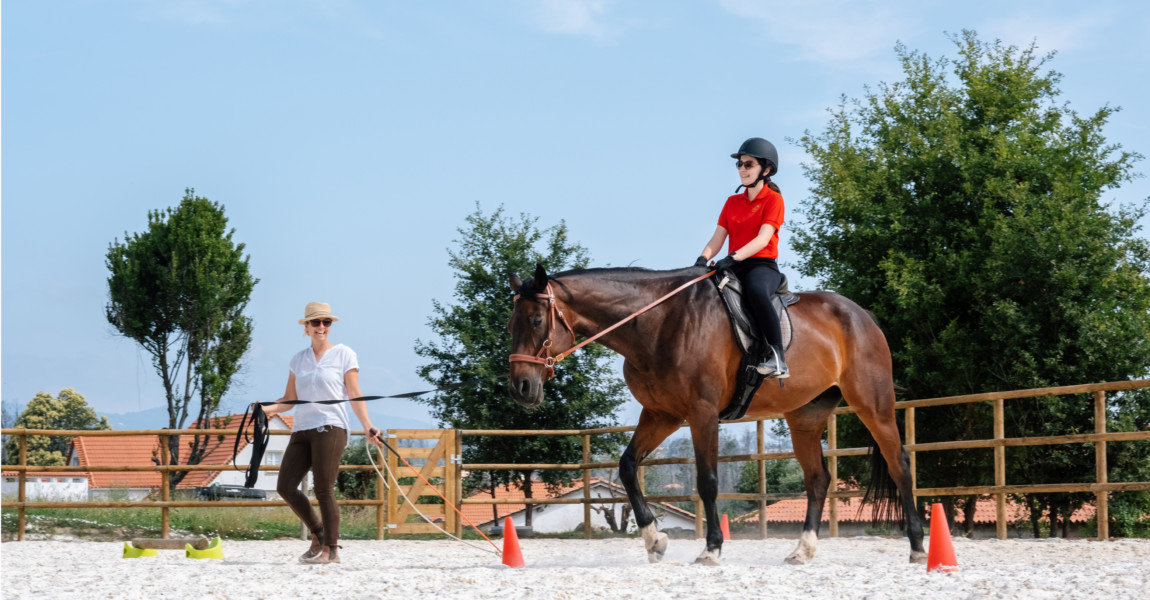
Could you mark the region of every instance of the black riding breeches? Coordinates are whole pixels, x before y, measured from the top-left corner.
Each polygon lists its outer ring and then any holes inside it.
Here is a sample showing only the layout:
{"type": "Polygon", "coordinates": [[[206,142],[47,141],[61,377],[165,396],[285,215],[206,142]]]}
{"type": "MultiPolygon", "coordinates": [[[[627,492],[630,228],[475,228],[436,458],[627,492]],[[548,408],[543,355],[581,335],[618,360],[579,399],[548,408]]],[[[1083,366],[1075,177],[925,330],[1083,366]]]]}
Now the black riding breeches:
{"type": "Polygon", "coordinates": [[[782,345],[782,337],[779,318],[771,303],[772,298],[782,282],[782,276],[774,259],[752,257],[735,264],[732,270],[738,276],[754,316],[767,342],[772,345],[782,345]]]}

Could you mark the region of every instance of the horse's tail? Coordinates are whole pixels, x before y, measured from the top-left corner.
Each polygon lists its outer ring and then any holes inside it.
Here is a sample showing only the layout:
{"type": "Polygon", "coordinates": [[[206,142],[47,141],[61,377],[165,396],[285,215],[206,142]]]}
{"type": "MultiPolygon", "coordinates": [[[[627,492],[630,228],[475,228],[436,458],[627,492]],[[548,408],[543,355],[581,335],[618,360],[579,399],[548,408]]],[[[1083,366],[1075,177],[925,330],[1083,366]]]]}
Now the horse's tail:
{"type": "Polygon", "coordinates": [[[873,527],[878,527],[889,524],[897,524],[899,529],[905,528],[905,516],[900,492],[889,472],[887,463],[879,448],[877,441],[872,436],[870,452],[871,464],[871,476],[859,512],[861,513],[866,504],[872,504],[872,513],[871,522],[873,527]]]}

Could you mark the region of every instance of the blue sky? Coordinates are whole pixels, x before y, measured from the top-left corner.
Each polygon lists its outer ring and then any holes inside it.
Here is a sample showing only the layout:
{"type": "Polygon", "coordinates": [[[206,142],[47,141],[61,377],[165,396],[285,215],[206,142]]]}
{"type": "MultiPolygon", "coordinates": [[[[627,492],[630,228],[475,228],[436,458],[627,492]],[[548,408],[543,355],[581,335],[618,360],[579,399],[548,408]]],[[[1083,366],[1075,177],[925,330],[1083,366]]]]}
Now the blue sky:
{"type": "MultiPolygon", "coordinates": [[[[308,300],[328,301],[341,320],[332,337],[358,351],[365,394],[391,394],[423,389],[413,345],[430,338],[431,300],[454,301],[447,251],[474,207],[538,216],[541,227],[564,221],[598,266],[680,267],[691,263],[709,237],[723,200],[738,184],[728,155],[750,135],[773,139],[782,153],[779,183],[791,208],[808,196],[801,150],[786,140],[822,130],[841,95],[860,97],[866,86],[901,78],[893,47],[899,42],[933,56],[954,55],[948,35],[974,28],[982,38],[1058,51],[1050,67],[1063,73],[1062,99],[1085,115],[1106,104],[1122,106],[1106,131],[1110,142],[1150,155],[1150,6],[1141,1],[1078,2],[618,1],[357,2],[332,0],[6,1],[2,7],[2,324],[2,402],[24,404],[38,392],[73,387],[103,413],[121,413],[163,406],[163,391],[146,355],[106,324],[106,250],[111,240],[145,228],[147,211],[176,205],[187,187],[225,206],[236,239],[246,244],[258,283],[249,306],[256,332],[244,373],[227,401],[235,405],[282,396],[290,356],[307,344],[296,322],[308,300]]],[[[390,414],[431,424],[422,405],[397,401],[372,411],[381,426],[390,414]]],[[[1145,177],[1107,196],[1127,204],[1150,196],[1145,177]]],[[[633,402],[621,417],[632,424],[639,414],[633,402]]],[[[784,228],[782,260],[794,260],[784,228]]]]}

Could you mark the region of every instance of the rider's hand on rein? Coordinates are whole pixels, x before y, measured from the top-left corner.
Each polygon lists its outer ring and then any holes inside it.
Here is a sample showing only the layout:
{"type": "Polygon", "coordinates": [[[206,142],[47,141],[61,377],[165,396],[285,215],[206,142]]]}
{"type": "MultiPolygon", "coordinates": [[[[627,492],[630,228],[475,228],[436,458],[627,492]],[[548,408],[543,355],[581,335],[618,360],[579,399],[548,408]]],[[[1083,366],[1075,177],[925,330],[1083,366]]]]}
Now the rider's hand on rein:
{"type": "Polygon", "coordinates": [[[715,270],[722,270],[729,269],[735,265],[737,261],[734,257],[734,253],[732,253],[715,263],[715,270]]]}

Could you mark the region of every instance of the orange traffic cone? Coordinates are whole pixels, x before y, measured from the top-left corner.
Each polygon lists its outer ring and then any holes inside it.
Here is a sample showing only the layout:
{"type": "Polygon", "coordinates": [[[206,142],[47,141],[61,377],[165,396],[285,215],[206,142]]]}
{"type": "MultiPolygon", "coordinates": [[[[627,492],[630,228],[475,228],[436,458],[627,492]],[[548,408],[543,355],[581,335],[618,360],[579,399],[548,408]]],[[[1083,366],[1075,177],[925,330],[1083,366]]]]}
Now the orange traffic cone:
{"type": "Polygon", "coordinates": [[[502,564],[512,568],[517,568],[524,567],[525,563],[521,552],[516,530],[511,517],[505,517],[503,532],[502,564]]]}
{"type": "Polygon", "coordinates": [[[731,539],[727,514],[723,514],[721,520],[720,527],[722,535],[724,541],[728,541],[731,539]]]}
{"type": "Polygon", "coordinates": [[[941,503],[933,503],[931,511],[931,522],[927,569],[929,571],[940,570],[944,572],[952,572],[959,571],[950,534],[943,508],[941,503]]]}

